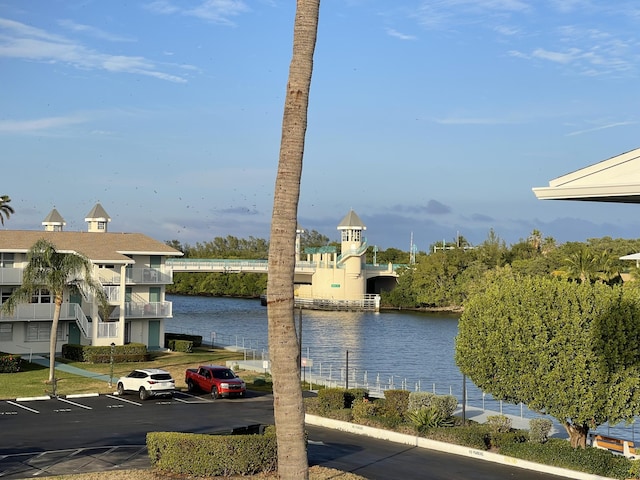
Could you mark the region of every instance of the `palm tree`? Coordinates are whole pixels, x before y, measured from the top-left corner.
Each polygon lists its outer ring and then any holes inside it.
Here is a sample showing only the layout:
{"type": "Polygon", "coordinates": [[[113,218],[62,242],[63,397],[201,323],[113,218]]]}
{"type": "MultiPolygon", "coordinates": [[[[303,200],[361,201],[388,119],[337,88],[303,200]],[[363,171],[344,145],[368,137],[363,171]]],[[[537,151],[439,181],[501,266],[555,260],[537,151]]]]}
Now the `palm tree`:
{"type": "Polygon", "coordinates": [[[588,283],[595,279],[600,270],[601,258],[594,254],[589,247],[585,246],[576,251],[572,252],[569,256],[565,258],[565,269],[570,279],[579,280],[580,283],[588,283]]]}
{"type": "Polygon", "coordinates": [[[293,39],[293,55],[290,65],[283,117],[280,153],[275,187],[269,248],[267,294],[269,347],[273,380],[274,412],[278,451],[278,475],[280,479],[308,480],[308,465],[304,429],[304,408],[300,378],[300,347],[295,327],[294,291],[295,248],[298,206],[307,120],[308,104],[318,23],[320,0],[297,0],[293,39]]]}
{"type": "Polygon", "coordinates": [[[0,198],[0,223],[4,226],[4,220],[9,218],[11,214],[14,214],[14,209],[9,205],[8,205],[11,200],[8,195],[2,195],[0,198]]]}
{"type": "Polygon", "coordinates": [[[27,254],[27,264],[23,272],[22,285],[13,291],[10,297],[2,305],[2,311],[12,314],[19,304],[30,301],[34,293],[42,290],[50,292],[55,303],[50,336],[50,360],[49,383],[55,383],[55,359],[57,340],[57,330],[65,291],[75,294],[94,294],[101,312],[108,312],[108,302],[102,286],[92,278],[92,263],[84,256],[77,253],[62,253],[57,251],[54,244],[44,239],[39,239],[29,250],[27,254]]]}

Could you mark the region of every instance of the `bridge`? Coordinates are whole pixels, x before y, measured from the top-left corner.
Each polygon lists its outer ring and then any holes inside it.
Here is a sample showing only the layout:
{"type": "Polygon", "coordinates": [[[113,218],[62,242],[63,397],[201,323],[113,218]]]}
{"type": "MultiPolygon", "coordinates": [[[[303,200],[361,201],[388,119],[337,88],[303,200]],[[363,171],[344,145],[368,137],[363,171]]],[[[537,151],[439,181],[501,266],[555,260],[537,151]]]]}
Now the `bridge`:
{"type": "MultiPolygon", "coordinates": [[[[389,264],[385,266],[371,264],[359,265],[359,257],[363,252],[351,252],[341,258],[334,256],[313,255],[311,261],[297,261],[295,267],[296,305],[303,308],[329,310],[363,310],[378,311],[380,306],[380,291],[392,289],[398,276],[397,269],[403,265],[389,264]],[[355,256],[359,266],[358,271],[349,270],[344,260],[355,256]],[[346,289],[350,290],[348,294],[343,294],[346,289]]],[[[255,273],[264,274],[268,273],[268,260],[236,259],[212,259],[170,258],[165,263],[173,272],[204,273],[255,273]]]]}
{"type": "MultiPolygon", "coordinates": [[[[187,272],[191,273],[200,272],[233,273],[268,273],[268,260],[232,259],[204,259],[182,258],[171,258],[166,261],[167,266],[171,268],[174,272],[187,272]]],[[[312,274],[319,268],[341,268],[340,263],[336,266],[334,262],[297,261],[295,267],[295,274],[312,274]]],[[[381,266],[382,265],[366,264],[365,270],[375,275],[380,275],[397,277],[396,269],[406,265],[396,264],[381,266]]]]}

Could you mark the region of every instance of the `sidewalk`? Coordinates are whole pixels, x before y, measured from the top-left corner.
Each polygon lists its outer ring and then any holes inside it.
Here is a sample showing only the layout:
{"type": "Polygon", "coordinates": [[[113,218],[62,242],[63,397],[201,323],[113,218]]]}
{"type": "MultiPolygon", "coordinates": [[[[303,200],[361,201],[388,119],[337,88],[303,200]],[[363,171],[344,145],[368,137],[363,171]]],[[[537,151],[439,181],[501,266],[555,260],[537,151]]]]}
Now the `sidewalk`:
{"type": "MultiPolygon", "coordinates": [[[[62,363],[56,362],[55,366],[56,370],[57,370],[76,375],[91,378],[109,383],[111,379],[109,375],[100,374],[96,373],[83,369],[72,366],[62,363]]],[[[48,368],[50,366],[50,362],[49,358],[37,355],[32,355],[31,362],[48,368]]]]}

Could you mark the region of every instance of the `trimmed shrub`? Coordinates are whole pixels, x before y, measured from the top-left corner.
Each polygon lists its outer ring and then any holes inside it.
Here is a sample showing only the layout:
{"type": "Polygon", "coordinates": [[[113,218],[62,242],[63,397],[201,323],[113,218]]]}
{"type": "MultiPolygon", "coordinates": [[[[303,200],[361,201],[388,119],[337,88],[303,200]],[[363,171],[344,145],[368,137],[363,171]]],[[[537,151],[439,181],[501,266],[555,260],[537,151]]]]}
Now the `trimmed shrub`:
{"type": "Polygon", "coordinates": [[[167,342],[169,350],[176,352],[193,353],[193,342],[188,340],[171,339],[167,342]]]}
{"type": "Polygon", "coordinates": [[[318,391],[319,407],[321,410],[326,412],[334,410],[339,410],[345,408],[350,408],[354,398],[353,394],[347,392],[347,390],[339,388],[326,388],[318,391]]]}
{"type": "Polygon", "coordinates": [[[479,450],[489,450],[491,443],[490,439],[491,435],[489,429],[486,425],[478,424],[459,427],[440,427],[428,430],[425,434],[426,438],[439,441],[460,445],[479,450]]]}
{"type": "Polygon", "coordinates": [[[172,432],[148,432],[147,437],[147,448],[152,465],[159,470],[173,474],[206,477],[220,476],[225,477],[236,475],[246,476],[264,472],[273,472],[277,470],[277,445],[274,427],[268,427],[263,435],[212,435],[172,432]]]}
{"type": "Polygon", "coordinates": [[[487,416],[487,423],[488,425],[494,433],[502,433],[509,432],[512,427],[512,420],[504,415],[496,415],[492,416],[487,416]]]}
{"type": "Polygon", "coordinates": [[[623,456],[618,456],[604,450],[595,448],[577,449],[572,448],[569,442],[565,439],[550,438],[546,443],[516,443],[506,444],[501,447],[500,454],[544,464],[610,478],[623,479],[629,478],[632,462],[623,456]]]}
{"type": "Polygon", "coordinates": [[[202,344],[202,335],[194,335],[175,333],[165,333],[165,340],[164,344],[165,348],[169,348],[173,350],[169,345],[169,341],[173,340],[177,340],[191,342],[193,347],[200,347],[202,344]]]}
{"type": "Polygon", "coordinates": [[[529,421],[529,441],[533,443],[545,443],[548,439],[548,437],[552,427],[552,420],[545,418],[534,418],[529,421]]]}
{"type": "Polygon", "coordinates": [[[372,417],[376,417],[379,413],[379,407],[377,403],[364,398],[354,400],[352,407],[352,416],[354,420],[359,423],[363,421],[371,419],[372,417]]]}
{"type": "MultiPolygon", "coordinates": [[[[94,346],[71,344],[64,344],[62,347],[62,356],[66,359],[90,363],[110,363],[112,355],[112,348],[110,345],[106,346],[94,346]]],[[[137,343],[131,343],[126,345],[117,345],[113,347],[113,360],[116,363],[133,362],[139,362],[148,360],[148,354],[146,345],[137,343]]]]}
{"type": "Polygon", "coordinates": [[[408,410],[409,398],[410,392],[405,390],[386,390],[384,393],[384,403],[383,401],[384,408],[383,415],[390,418],[395,418],[402,419],[407,411],[408,410]]]}
{"type": "Polygon", "coordinates": [[[6,354],[0,353],[0,373],[16,373],[20,371],[22,361],[20,355],[10,354],[6,354]]]}

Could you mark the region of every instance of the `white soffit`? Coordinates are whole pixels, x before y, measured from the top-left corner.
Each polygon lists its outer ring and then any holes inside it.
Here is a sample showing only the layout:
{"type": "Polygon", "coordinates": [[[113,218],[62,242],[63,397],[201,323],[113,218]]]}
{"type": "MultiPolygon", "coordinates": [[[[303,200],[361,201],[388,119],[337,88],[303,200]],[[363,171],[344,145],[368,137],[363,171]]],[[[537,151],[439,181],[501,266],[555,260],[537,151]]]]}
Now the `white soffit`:
{"type": "Polygon", "coordinates": [[[537,187],[532,189],[537,198],[543,200],[575,200],[626,203],[640,203],[640,148],[638,148],[549,181],[549,187],[537,187]]]}

